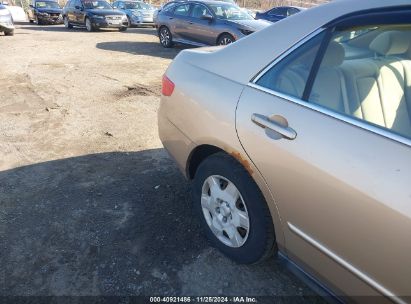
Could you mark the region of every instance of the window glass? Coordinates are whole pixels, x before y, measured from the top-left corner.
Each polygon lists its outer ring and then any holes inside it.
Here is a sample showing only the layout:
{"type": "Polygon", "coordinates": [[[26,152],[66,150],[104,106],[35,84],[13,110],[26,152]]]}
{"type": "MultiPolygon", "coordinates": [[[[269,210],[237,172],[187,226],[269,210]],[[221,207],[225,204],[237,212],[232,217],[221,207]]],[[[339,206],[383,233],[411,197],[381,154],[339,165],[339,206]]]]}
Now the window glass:
{"type": "Polygon", "coordinates": [[[290,16],[295,14],[299,12],[299,10],[295,8],[288,8],[287,15],[288,16],[290,16]]]}
{"type": "Polygon", "coordinates": [[[82,2],[84,7],[87,9],[112,9],[111,5],[107,2],[102,0],[95,1],[91,0],[83,0],[82,2]]]}
{"type": "Polygon", "coordinates": [[[209,6],[214,13],[218,19],[225,20],[253,20],[254,18],[250,16],[247,12],[235,5],[228,3],[222,3],[217,2],[215,3],[209,3],[209,6]]]}
{"type": "Polygon", "coordinates": [[[406,25],[398,25],[364,26],[335,31],[329,43],[317,73],[309,98],[309,102],[319,105],[341,114],[365,121],[369,123],[389,130],[400,135],[411,138],[411,24],[406,25]]]}
{"type": "Polygon", "coordinates": [[[269,13],[269,15],[283,16],[287,16],[287,8],[276,8],[272,9],[269,13]]]}
{"type": "Polygon", "coordinates": [[[196,4],[193,7],[191,14],[192,17],[195,18],[201,19],[204,16],[208,14],[210,15],[210,14],[207,9],[204,5],[196,4]]]}
{"type": "Polygon", "coordinates": [[[57,2],[49,1],[37,1],[36,4],[36,8],[60,8],[60,6],[57,2]]]}
{"type": "Polygon", "coordinates": [[[189,9],[190,5],[188,4],[183,4],[185,5],[180,5],[175,8],[174,10],[174,14],[180,16],[188,16],[189,14],[189,9]]]}
{"type": "Polygon", "coordinates": [[[321,33],[289,55],[265,73],[257,82],[257,84],[272,90],[295,97],[302,98],[309,75],[325,33],[321,33]]]}

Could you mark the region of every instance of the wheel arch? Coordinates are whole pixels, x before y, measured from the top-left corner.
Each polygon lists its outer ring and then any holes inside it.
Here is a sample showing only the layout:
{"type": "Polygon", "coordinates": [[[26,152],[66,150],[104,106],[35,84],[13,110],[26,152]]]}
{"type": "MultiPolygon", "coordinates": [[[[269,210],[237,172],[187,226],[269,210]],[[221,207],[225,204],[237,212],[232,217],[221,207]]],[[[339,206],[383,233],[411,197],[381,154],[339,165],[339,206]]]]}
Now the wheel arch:
{"type": "Polygon", "coordinates": [[[230,152],[223,148],[212,144],[202,144],[195,147],[188,156],[186,166],[186,175],[189,180],[193,180],[196,172],[200,164],[207,158],[214,154],[221,152],[232,157],[242,166],[246,169],[262,193],[268,205],[273,221],[277,245],[280,251],[285,251],[285,238],[282,223],[282,218],[277,203],[274,198],[274,196],[264,178],[249,158],[245,153],[230,150],[230,152]]]}

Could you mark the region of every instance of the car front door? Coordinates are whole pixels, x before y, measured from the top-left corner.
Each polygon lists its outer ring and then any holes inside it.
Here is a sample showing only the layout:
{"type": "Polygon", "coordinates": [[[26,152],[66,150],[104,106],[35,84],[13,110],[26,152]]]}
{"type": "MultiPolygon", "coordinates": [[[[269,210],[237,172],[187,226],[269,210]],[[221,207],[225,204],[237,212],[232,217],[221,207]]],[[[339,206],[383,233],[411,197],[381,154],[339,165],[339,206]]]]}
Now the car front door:
{"type": "Polygon", "coordinates": [[[168,16],[170,29],[173,36],[173,38],[188,40],[189,24],[190,19],[189,15],[190,11],[190,6],[189,2],[184,4],[176,5],[171,16],[168,16]]]}
{"type": "Polygon", "coordinates": [[[83,4],[81,0],[76,0],[75,5],[74,12],[75,22],[78,24],[84,25],[85,17],[85,10],[83,4]]]}
{"type": "Polygon", "coordinates": [[[187,34],[187,38],[194,42],[202,44],[211,45],[216,45],[217,35],[213,29],[213,25],[214,21],[209,19],[204,19],[205,16],[213,16],[210,11],[205,5],[198,3],[192,5],[190,16],[188,21],[189,25],[189,30],[187,34]]]}
{"type": "Polygon", "coordinates": [[[385,296],[374,301],[406,303],[402,296],[411,296],[411,255],[411,121],[411,59],[403,59],[410,45],[411,26],[395,25],[401,16],[387,14],[381,17],[363,16],[349,20],[347,24],[324,30],[309,37],[294,49],[278,59],[244,89],[236,112],[236,125],[239,138],[245,150],[267,182],[281,216],[287,254],[307,271],[325,281],[335,293],[353,296],[385,296]],[[374,39],[370,46],[378,57],[351,59],[345,55],[341,37],[347,37],[347,31],[353,40],[359,35],[369,35],[363,39],[374,39]],[[371,21],[365,28],[363,20],[371,21]]]}

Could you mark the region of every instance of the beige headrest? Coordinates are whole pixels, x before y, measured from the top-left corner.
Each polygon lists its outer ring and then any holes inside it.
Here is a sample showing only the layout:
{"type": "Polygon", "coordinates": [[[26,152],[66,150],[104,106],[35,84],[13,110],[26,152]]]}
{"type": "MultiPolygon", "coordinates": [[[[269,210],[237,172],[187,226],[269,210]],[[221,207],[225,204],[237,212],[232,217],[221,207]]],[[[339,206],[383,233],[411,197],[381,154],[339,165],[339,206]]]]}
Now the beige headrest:
{"type": "Polygon", "coordinates": [[[341,65],[344,60],[345,56],[345,51],[342,45],[332,40],[328,47],[324,56],[321,66],[330,67],[336,67],[341,65]]]}
{"type": "Polygon", "coordinates": [[[409,32],[399,31],[389,31],[383,33],[379,35],[372,41],[370,45],[370,49],[378,54],[386,56],[389,55],[397,55],[406,53],[409,48],[411,43],[410,36],[409,32]]]}

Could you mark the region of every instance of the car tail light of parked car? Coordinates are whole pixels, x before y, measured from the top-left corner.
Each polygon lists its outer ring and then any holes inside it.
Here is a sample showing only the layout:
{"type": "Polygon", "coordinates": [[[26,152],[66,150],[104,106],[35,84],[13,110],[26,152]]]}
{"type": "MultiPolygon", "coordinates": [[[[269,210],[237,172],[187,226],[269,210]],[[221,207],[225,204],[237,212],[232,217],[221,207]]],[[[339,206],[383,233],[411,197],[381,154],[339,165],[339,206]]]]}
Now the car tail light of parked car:
{"type": "Polygon", "coordinates": [[[165,75],[163,75],[162,82],[162,94],[165,96],[171,96],[174,90],[175,86],[175,84],[165,75]]]}

